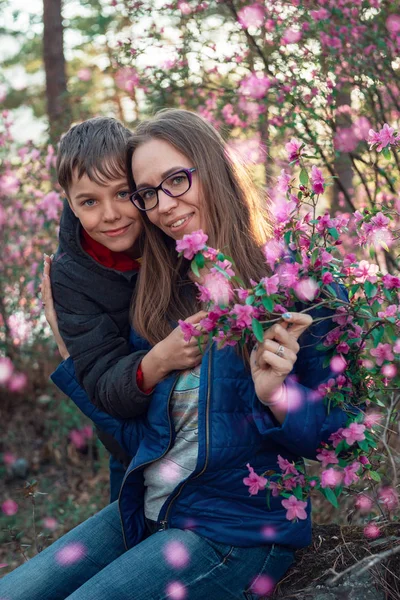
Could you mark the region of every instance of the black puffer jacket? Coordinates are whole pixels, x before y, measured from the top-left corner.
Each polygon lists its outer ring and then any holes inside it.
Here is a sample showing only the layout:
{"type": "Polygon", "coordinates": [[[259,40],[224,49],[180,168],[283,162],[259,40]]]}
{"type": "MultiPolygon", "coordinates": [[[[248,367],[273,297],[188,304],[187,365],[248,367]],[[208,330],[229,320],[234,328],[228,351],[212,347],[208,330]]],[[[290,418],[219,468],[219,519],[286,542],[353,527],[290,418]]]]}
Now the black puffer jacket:
{"type": "MultiPolygon", "coordinates": [[[[81,225],[66,201],[65,203],[60,225],[59,246],[51,267],[51,283],[60,332],[73,359],[77,377],[94,405],[113,416],[123,418],[132,418],[146,411],[150,398],[139,389],[136,383],[136,371],[144,352],[130,353],[128,341],[130,329],[129,320],[129,307],[137,276],[137,271],[120,272],[100,265],[82,249],[80,238],[81,225]]],[[[112,437],[105,446],[115,455],[117,450],[112,437]]],[[[101,435],[101,439],[105,444],[105,437],[101,435]]]]}

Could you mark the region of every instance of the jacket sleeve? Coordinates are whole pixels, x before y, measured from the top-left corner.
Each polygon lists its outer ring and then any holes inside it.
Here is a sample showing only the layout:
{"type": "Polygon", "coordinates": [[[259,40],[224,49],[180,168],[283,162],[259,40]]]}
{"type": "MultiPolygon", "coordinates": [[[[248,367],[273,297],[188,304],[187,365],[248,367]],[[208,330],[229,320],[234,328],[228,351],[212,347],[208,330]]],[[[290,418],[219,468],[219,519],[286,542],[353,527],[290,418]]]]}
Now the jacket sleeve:
{"type": "Polygon", "coordinates": [[[104,307],[98,304],[90,297],[81,291],[87,287],[87,282],[80,280],[84,277],[78,273],[71,274],[68,269],[68,264],[53,263],[51,274],[52,288],[60,333],[74,362],[77,380],[84,388],[93,404],[111,415],[120,418],[132,418],[144,413],[147,409],[151,397],[139,389],[136,382],[136,370],[145,352],[131,352],[128,340],[129,331],[128,308],[126,312],[126,339],[122,334],[119,326],[106,311],[104,307]]]}
{"type": "Polygon", "coordinates": [[[119,445],[128,455],[133,456],[136,452],[142,436],[142,418],[128,419],[123,419],[114,417],[95,407],[90,401],[85,391],[79,384],[75,376],[74,363],[70,357],[59,365],[55,372],[51,374],[51,378],[54,384],[66,395],[74,402],[77,407],[103,431],[111,435],[117,441],[119,445]]]}
{"type": "MultiPolygon", "coordinates": [[[[296,455],[315,460],[318,449],[323,441],[327,442],[330,435],[345,425],[350,416],[359,410],[355,407],[349,406],[344,409],[337,407],[333,408],[329,411],[327,405],[317,392],[319,385],[334,377],[329,365],[324,365],[325,360],[330,356],[331,350],[317,350],[316,346],[322,342],[329,331],[337,326],[330,318],[310,327],[299,339],[300,349],[294,370],[285,381],[288,403],[288,412],[283,423],[279,424],[270,410],[255,397],[253,407],[253,417],[260,432],[264,435],[266,440],[284,445],[290,452],[296,455]]],[[[328,317],[333,314],[331,310],[322,307],[309,313],[315,318],[328,317]]],[[[342,287],[338,288],[338,297],[347,300],[347,294],[342,287]]]]}

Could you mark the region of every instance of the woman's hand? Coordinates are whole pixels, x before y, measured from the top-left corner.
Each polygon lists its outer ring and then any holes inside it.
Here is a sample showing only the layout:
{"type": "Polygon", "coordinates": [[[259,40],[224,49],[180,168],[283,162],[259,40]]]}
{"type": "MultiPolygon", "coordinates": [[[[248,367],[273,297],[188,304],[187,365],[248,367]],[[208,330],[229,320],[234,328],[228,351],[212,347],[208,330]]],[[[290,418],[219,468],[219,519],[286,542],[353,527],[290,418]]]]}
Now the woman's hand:
{"type": "MultiPolygon", "coordinates": [[[[208,341],[208,337],[199,348],[199,342],[197,337],[192,337],[188,342],[184,340],[184,334],[181,328],[178,326],[162,341],[155,345],[146,355],[143,359],[141,365],[143,376],[143,385],[144,389],[150,389],[172,371],[192,368],[200,364],[202,359],[203,353],[208,341]]],[[[186,322],[196,325],[208,315],[205,311],[200,311],[185,320],[186,322]]]]}
{"type": "Polygon", "coordinates": [[[250,363],[256,394],[262,403],[271,406],[279,406],[284,409],[284,389],[282,385],[287,375],[291,372],[296,361],[300,347],[297,341],[300,336],[312,323],[312,319],[310,315],[303,313],[285,313],[289,316],[282,316],[282,322],[274,325],[264,333],[264,342],[256,345],[251,354],[250,363]]]}
{"type": "Polygon", "coordinates": [[[52,294],[50,277],[50,273],[52,258],[44,254],[44,269],[41,287],[41,296],[46,319],[53,333],[61,357],[65,360],[69,357],[69,353],[59,331],[56,312],[55,312],[52,294]]]}

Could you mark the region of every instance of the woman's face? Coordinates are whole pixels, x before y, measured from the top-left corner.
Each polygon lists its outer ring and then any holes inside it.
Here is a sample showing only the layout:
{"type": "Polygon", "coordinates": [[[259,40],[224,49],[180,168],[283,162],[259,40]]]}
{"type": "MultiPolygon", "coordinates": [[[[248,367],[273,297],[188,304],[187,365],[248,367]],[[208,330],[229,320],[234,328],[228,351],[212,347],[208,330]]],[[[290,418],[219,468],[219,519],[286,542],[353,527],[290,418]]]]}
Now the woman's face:
{"type": "MultiPolygon", "coordinates": [[[[203,209],[201,199],[202,195],[197,170],[192,175],[192,184],[189,190],[179,197],[171,197],[162,190],[158,190],[159,201],[156,207],[146,212],[150,221],[170,237],[176,240],[180,239],[185,235],[204,228],[203,209]]],[[[134,151],[132,159],[132,172],[137,190],[148,187],[157,187],[169,175],[182,169],[190,169],[195,167],[188,158],[166,141],[157,139],[151,139],[140,146],[134,151]]]]}

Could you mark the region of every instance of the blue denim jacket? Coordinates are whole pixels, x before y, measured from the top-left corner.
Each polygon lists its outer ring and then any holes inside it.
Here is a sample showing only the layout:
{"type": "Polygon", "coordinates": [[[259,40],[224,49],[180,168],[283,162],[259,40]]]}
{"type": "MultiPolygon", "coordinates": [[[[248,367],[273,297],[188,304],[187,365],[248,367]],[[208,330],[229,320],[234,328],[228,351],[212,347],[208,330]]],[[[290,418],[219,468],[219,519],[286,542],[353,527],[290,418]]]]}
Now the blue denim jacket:
{"type": "MultiPolygon", "coordinates": [[[[328,412],[325,402],[315,399],[314,390],[332,375],[328,366],[324,366],[327,351],[316,350],[316,346],[334,325],[330,319],[311,327],[299,340],[301,346],[292,376],[286,381],[290,408],[283,423],[279,424],[270,411],[256,397],[250,371],[233,347],[217,350],[214,345],[207,349],[202,361],[199,394],[199,449],[196,470],[185,480],[180,482],[164,504],[158,519],[160,527],[191,528],[200,535],[222,543],[245,547],[275,543],[298,549],[311,542],[310,502],[307,509],[308,518],[293,523],[286,519],[286,512],[281,503],[282,498],[271,498],[268,507],[265,491],[251,497],[242,479],[248,475],[246,464],[250,463],[259,474],[269,470],[280,471],[277,462],[278,454],[290,461],[301,461],[302,457],[314,459],[322,441],[327,441],[331,433],[345,425],[349,415],[337,407],[328,412]],[[264,537],[267,526],[269,535],[264,537]]],[[[126,547],[132,547],[142,539],[144,530],[144,467],[164,456],[174,442],[175,433],[171,419],[169,404],[178,373],[174,372],[157,385],[146,416],[128,420],[114,418],[94,407],[76,381],[72,361],[68,360],[60,365],[52,377],[53,381],[69,396],[82,411],[104,430],[112,434],[133,458],[127,470],[119,496],[119,506],[126,547]]],[[[147,344],[132,332],[131,341],[135,350],[146,349],[147,344]]],[[[330,316],[323,307],[315,316],[330,316]]]]}

